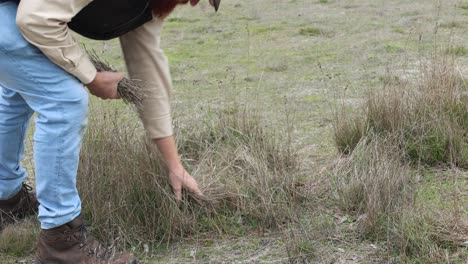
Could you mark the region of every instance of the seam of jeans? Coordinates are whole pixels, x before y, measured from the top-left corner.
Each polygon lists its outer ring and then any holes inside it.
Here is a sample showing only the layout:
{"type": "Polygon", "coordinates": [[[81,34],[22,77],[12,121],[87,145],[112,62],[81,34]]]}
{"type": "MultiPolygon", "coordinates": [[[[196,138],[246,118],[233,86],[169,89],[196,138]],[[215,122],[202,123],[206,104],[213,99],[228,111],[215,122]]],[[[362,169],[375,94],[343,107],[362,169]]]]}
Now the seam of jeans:
{"type": "Polygon", "coordinates": [[[22,128],[23,130],[22,142],[20,142],[22,145],[21,149],[18,151],[20,151],[20,155],[18,155],[20,158],[19,162],[19,166],[21,166],[21,163],[24,158],[25,145],[25,141],[27,136],[26,134],[29,127],[29,123],[34,112],[29,106],[26,102],[25,108],[26,107],[28,107],[27,111],[24,115],[24,120],[22,128]]]}
{"type": "MultiPolygon", "coordinates": [[[[0,6],[13,4],[15,4],[10,1],[7,1],[5,2],[0,2],[0,6]]],[[[8,54],[7,50],[0,45],[0,52],[1,50],[4,54],[8,55],[8,54]]],[[[16,11],[15,12],[16,14],[16,11]]]]}
{"type": "MultiPolygon", "coordinates": [[[[39,87],[43,88],[43,92],[44,91],[46,96],[50,97],[50,93],[48,89],[42,85],[41,84],[38,80],[27,71],[21,63],[17,63],[22,72],[33,82],[39,87]]],[[[15,62],[19,62],[13,58],[15,57],[13,56],[11,56],[15,62]]]]}
{"type": "MultiPolygon", "coordinates": [[[[55,166],[56,172],[56,178],[57,184],[55,184],[54,193],[55,197],[58,197],[58,189],[59,185],[62,185],[62,182],[60,182],[61,176],[63,174],[62,161],[63,150],[63,146],[65,142],[64,140],[65,134],[65,130],[63,127],[58,136],[59,146],[57,150],[58,150],[58,154],[56,162],[56,168],[55,166]]],[[[61,118],[65,119],[65,113],[64,108],[60,103],[57,107],[59,112],[61,116],[61,118]]]]}
{"type": "MultiPolygon", "coordinates": [[[[29,73],[19,61],[11,53],[4,50],[3,49],[3,53],[7,56],[4,56],[11,61],[13,65],[18,67],[25,76],[31,81],[39,87],[43,88],[45,95],[50,96],[50,92],[33,76],[29,73]]],[[[22,89],[21,89],[16,92],[27,92],[22,89]]],[[[0,48],[1,50],[1,46],[0,48]]]]}
{"type": "Polygon", "coordinates": [[[24,149],[22,145],[23,143],[24,145],[25,131],[25,124],[27,121],[28,116],[26,113],[24,117],[23,116],[23,121],[21,126],[20,127],[20,133],[18,145],[18,150],[16,154],[16,162],[15,166],[20,166],[20,154],[23,149],[24,149]]]}

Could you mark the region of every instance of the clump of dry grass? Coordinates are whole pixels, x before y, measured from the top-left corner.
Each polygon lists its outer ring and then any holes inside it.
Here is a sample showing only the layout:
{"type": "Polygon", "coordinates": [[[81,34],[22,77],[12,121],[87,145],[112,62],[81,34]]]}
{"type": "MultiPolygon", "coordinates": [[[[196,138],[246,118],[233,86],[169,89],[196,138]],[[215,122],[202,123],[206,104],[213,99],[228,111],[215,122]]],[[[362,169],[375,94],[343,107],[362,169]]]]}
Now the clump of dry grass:
{"type": "Polygon", "coordinates": [[[417,83],[413,85],[403,82],[385,85],[384,89],[369,93],[364,104],[362,113],[356,115],[346,111],[337,115],[334,134],[337,147],[341,152],[348,154],[355,148],[361,139],[368,137],[369,133],[375,133],[385,137],[389,135],[400,138],[399,143],[405,157],[414,162],[430,165],[436,165],[445,164],[454,165],[464,168],[468,168],[468,114],[468,85],[460,76],[453,61],[442,60],[421,68],[422,74],[417,83]]]}
{"type": "MultiPolygon", "coordinates": [[[[145,90],[144,86],[140,80],[137,80],[124,78],[118,85],[118,93],[124,102],[134,105],[138,110],[143,108],[142,102],[145,96],[145,90]]],[[[102,60],[95,51],[88,51],[87,52],[93,64],[99,72],[104,71],[108,71],[115,72],[116,70],[112,68],[109,64],[102,60]]]]}
{"type": "Polygon", "coordinates": [[[6,226],[4,230],[1,231],[0,238],[0,252],[8,256],[17,257],[23,257],[28,256],[35,251],[36,243],[39,235],[40,229],[39,225],[35,219],[29,219],[10,225],[6,226]]]}
{"type": "Polygon", "coordinates": [[[333,196],[340,209],[356,218],[356,230],[359,237],[386,242],[390,254],[397,253],[401,261],[408,262],[416,260],[423,263],[455,262],[467,257],[463,252],[464,243],[467,239],[468,224],[461,205],[464,201],[460,189],[451,187],[449,193],[436,187],[458,183],[458,176],[449,181],[445,179],[429,180],[422,179],[421,174],[439,174],[438,172],[426,171],[411,165],[420,164],[435,166],[448,165],[462,170],[468,167],[468,86],[457,71],[454,62],[447,59],[442,59],[437,63],[421,66],[421,76],[414,85],[409,82],[393,82],[385,83],[384,89],[369,93],[365,101],[363,109],[360,113],[344,111],[336,115],[335,131],[335,142],[339,150],[346,155],[336,166],[331,173],[333,196]],[[443,194],[451,198],[442,198],[443,194]]]}
{"type": "Polygon", "coordinates": [[[142,134],[141,129],[133,117],[126,119],[118,109],[113,112],[102,109],[94,114],[83,146],[78,184],[83,201],[83,211],[86,218],[90,219],[93,227],[93,233],[104,241],[116,241],[120,246],[130,245],[135,246],[141,243],[158,243],[186,237],[194,234],[198,236],[207,233],[242,233],[247,229],[276,227],[289,220],[295,197],[295,172],[297,168],[296,159],[285,142],[271,131],[265,129],[258,118],[252,112],[237,110],[211,112],[201,117],[177,126],[176,136],[184,164],[199,182],[206,197],[200,202],[187,194],[180,204],[175,201],[168,183],[166,171],[163,163],[142,134]]]}
{"type": "Polygon", "coordinates": [[[339,162],[330,174],[333,196],[341,211],[346,212],[356,221],[355,226],[356,235],[362,238],[385,243],[391,256],[396,253],[402,262],[410,262],[415,259],[422,263],[440,263],[446,261],[452,263],[467,257],[463,252],[468,232],[468,224],[466,220],[466,213],[463,213],[463,201],[458,190],[453,190],[450,198],[441,199],[441,195],[448,195],[441,190],[436,190],[441,183],[421,182],[417,172],[409,164],[402,162],[403,158],[399,145],[395,138],[380,138],[374,134],[370,134],[368,138],[363,139],[349,156],[339,162]]]}
{"type": "Polygon", "coordinates": [[[412,185],[414,178],[407,164],[401,164],[402,156],[394,140],[374,137],[361,140],[349,157],[340,161],[333,170],[332,175],[332,183],[335,197],[341,210],[356,214],[360,218],[359,225],[362,234],[381,238],[386,236],[385,230],[379,230],[381,221],[385,221],[384,217],[396,211],[401,207],[402,203],[411,199],[412,185]]]}

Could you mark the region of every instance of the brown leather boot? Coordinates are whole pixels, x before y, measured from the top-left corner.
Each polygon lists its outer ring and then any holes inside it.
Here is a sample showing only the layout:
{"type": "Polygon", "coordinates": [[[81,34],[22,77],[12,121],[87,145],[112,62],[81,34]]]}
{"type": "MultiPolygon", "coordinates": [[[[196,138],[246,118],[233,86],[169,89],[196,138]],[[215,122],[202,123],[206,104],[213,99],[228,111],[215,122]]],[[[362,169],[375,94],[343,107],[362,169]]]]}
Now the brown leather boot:
{"type": "Polygon", "coordinates": [[[29,185],[23,184],[22,188],[16,195],[11,198],[7,200],[0,200],[0,230],[2,230],[5,225],[12,223],[27,216],[38,212],[39,203],[34,192],[32,192],[32,189],[29,185]]]}
{"type": "Polygon", "coordinates": [[[116,253],[112,252],[103,246],[96,240],[90,236],[87,235],[81,215],[74,220],[64,225],[48,230],[42,230],[39,240],[36,255],[36,260],[35,264],[137,264],[137,261],[133,254],[123,253],[116,253]]]}

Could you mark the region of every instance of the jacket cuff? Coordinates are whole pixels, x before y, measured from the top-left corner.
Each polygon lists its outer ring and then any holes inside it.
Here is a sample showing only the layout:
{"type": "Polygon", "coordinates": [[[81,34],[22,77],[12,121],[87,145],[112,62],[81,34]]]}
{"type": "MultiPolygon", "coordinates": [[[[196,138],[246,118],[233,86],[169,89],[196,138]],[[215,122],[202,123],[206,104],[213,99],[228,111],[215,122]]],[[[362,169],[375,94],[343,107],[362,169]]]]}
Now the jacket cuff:
{"type": "Polygon", "coordinates": [[[85,85],[89,84],[90,83],[95,79],[97,72],[97,71],[95,67],[87,56],[83,56],[80,60],[76,66],[76,67],[70,70],[70,73],[76,77],[85,85]]]}

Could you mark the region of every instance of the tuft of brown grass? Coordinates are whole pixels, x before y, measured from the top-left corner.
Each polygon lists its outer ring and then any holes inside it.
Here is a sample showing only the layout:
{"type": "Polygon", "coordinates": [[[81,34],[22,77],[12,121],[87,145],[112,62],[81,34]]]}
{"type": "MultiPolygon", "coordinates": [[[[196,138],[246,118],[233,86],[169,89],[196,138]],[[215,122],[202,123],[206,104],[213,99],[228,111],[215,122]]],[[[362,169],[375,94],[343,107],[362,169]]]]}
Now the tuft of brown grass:
{"type": "MultiPolygon", "coordinates": [[[[414,170],[409,164],[402,162],[403,158],[399,145],[395,138],[380,138],[371,133],[368,138],[362,140],[348,157],[340,161],[330,174],[333,196],[340,210],[350,215],[356,221],[354,230],[357,236],[361,238],[385,243],[388,250],[389,255],[397,254],[404,263],[415,261],[419,263],[454,263],[467,257],[464,253],[465,242],[468,238],[468,224],[462,205],[465,200],[459,190],[453,190],[449,198],[442,198],[446,193],[436,187],[442,183],[421,182],[418,171],[414,170]]],[[[458,182],[457,176],[454,183],[458,182]]]]}
{"type": "Polygon", "coordinates": [[[337,115],[334,132],[336,145],[342,153],[349,154],[357,145],[359,141],[367,137],[371,133],[375,133],[384,137],[389,135],[400,137],[399,144],[406,158],[414,162],[433,166],[445,164],[458,166],[462,168],[468,167],[468,110],[468,86],[459,74],[453,61],[446,59],[422,67],[420,77],[416,84],[412,85],[405,82],[386,84],[382,90],[370,92],[367,96],[361,115],[348,114],[352,111],[344,111],[337,115]]]}
{"type": "Polygon", "coordinates": [[[201,200],[187,194],[180,204],[175,201],[167,179],[166,169],[158,154],[142,134],[142,129],[133,117],[125,118],[122,110],[111,111],[100,108],[90,120],[90,126],[83,145],[78,184],[83,201],[83,212],[86,218],[91,220],[93,228],[92,232],[104,241],[112,241],[120,246],[136,246],[144,243],[155,244],[187,237],[212,233],[219,234],[242,234],[251,229],[276,228],[289,220],[296,196],[295,187],[295,174],[298,165],[296,159],[287,142],[264,127],[254,113],[239,109],[211,112],[184,124],[178,123],[176,130],[176,138],[184,164],[199,182],[205,197],[201,200]]]}
{"type": "Polygon", "coordinates": [[[1,231],[0,236],[0,252],[8,256],[15,257],[24,257],[28,256],[35,251],[36,243],[39,235],[40,229],[39,225],[35,219],[29,219],[10,225],[6,226],[4,230],[1,231]]]}
{"type": "Polygon", "coordinates": [[[377,138],[375,137],[361,140],[349,157],[340,161],[333,170],[331,179],[334,192],[334,196],[338,203],[339,208],[344,211],[355,214],[360,219],[359,224],[359,228],[364,236],[371,236],[379,238],[386,237],[385,230],[379,230],[381,221],[386,221],[382,217],[397,211],[401,206],[403,202],[410,200],[412,197],[407,195],[411,193],[412,185],[414,178],[407,164],[401,164],[402,156],[398,149],[394,139],[377,138]]]}
{"type": "Polygon", "coordinates": [[[453,176],[449,179],[438,178],[430,179],[432,174],[441,175],[438,164],[456,171],[467,169],[468,163],[468,86],[458,72],[453,61],[446,58],[433,60],[439,62],[421,66],[421,77],[413,84],[406,82],[385,82],[384,89],[368,93],[361,115],[348,111],[343,111],[337,114],[335,128],[335,142],[340,152],[347,155],[335,166],[330,175],[333,196],[339,208],[356,219],[356,234],[362,238],[385,242],[390,255],[396,253],[402,262],[435,263],[447,262],[454,263],[467,257],[463,252],[465,242],[468,238],[468,225],[462,204],[467,201],[463,197],[463,189],[449,187],[449,194],[441,187],[461,184],[459,176],[453,176]],[[431,165],[423,167],[411,166],[416,164],[431,165]]]}
{"type": "MultiPolygon", "coordinates": [[[[145,90],[144,86],[140,80],[137,80],[124,78],[123,80],[119,82],[118,87],[118,93],[124,102],[133,105],[138,109],[144,108],[142,102],[145,97],[145,90]]],[[[106,71],[115,72],[116,70],[111,67],[108,63],[101,59],[95,51],[91,51],[87,50],[87,52],[93,64],[96,68],[98,72],[106,71]]]]}

